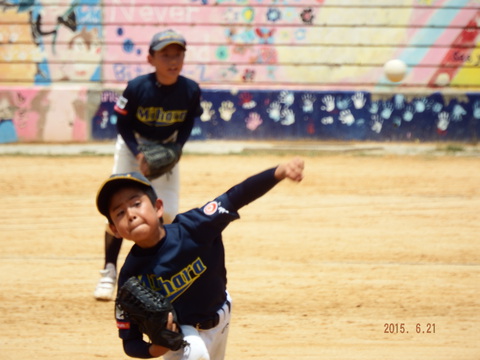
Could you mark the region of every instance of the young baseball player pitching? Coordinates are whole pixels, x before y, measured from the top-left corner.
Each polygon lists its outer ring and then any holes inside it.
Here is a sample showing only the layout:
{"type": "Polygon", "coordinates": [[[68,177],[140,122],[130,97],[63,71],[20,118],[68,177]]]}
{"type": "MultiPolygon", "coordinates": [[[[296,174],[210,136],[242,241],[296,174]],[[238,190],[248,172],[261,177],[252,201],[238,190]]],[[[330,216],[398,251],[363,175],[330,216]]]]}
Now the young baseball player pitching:
{"type": "MultiPolygon", "coordinates": [[[[201,90],[198,84],[192,80],[180,75],[183,66],[186,48],[186,42],[183,36],[172,30],[166,30],[154,35],[150,43],[147,60],[156,70],[151,73],[140,76],[130,81],[116,105],[118,135],[115,148],[113,174],[138,171],[147,176],[147,168],[141,146],[156,143],[173,143],[180,151],[191,134],[195,118],[201,115],[202,111],[200,104],[201,90]]],[[[95,298],[99,300],[111,300],[114,293],[117,273],[116,269],[118,256],[121,248],[122,238],[113,235],[107,227],[105,234],[105,256],[104,269],[100,271],[101,277],[94,291],[95,298]]],[[[166,204],[163,213],[163,222],[170,223],[179,210],[179,167],[177,163],[170,172],[151,181],[153,187],[166,204]]]]}
{"type": "MultiPolygon", "coordinates": [[[[164,225],[160,219],[164,216],[164,202],[156,196],[153,186],[141,173],[132,173],[113,175],[101,186],[97,195],[97,208],[108,220],[110,229],[115,236],[134,241],[133,245],[120,272],[118,281],[119,289],[132,276],[138,278],[145,286],[165,295],[173,304],[187,347],[175,351],[144,340],[138,325],[133,322],[117,307],[116,318],[125,353],[131,357],[146,358],[163,356],[168,360],[193,360],[224,359],[232,307],[232,302],[228,293],[222,232],[233,221],[239,219],[239,209],[265,194],[282,180],[287,178],[299,183],[303,179],[304,161],[298,157],[259,173],[248,178],[201,207],[177,215],[173,223],[164,225]]],[[[177,331],[170,321],[167,326],[169,330],[177,331]]]]}

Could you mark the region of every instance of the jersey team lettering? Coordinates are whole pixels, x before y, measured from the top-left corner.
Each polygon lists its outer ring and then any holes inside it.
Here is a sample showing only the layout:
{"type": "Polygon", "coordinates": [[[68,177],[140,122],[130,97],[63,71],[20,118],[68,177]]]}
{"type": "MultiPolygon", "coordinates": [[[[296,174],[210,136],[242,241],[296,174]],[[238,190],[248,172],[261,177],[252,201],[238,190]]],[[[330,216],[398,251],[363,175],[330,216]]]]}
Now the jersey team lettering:
{"type": "Polygon", "coordinates": [[[148,125],[159,126],[166,126],[170,125],[174,123],[182,122],[186,119],[187,111],[183,110],[166,111],[161,107],[138,107],[136,115],[138,120],[148,125]]]}

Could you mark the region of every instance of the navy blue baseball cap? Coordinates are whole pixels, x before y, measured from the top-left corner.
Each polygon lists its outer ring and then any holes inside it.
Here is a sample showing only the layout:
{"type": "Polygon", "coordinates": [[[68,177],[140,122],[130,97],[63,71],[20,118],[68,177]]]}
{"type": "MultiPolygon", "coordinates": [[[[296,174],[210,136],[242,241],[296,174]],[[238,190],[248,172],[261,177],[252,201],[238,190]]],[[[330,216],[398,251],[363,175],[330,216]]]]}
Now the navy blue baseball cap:
{"type": "Polygon", "coordinates": [[[97,194],[96,203],[98,211],[103,215],[109,218],[109,207],[111,198],[113,195],[119,188],[127,186],[132,186],[142,187],[153,192],[155,194],[153,187],[149,180],[144,176],[138,172],[130,172],[128,173],[114,174],[109,177],[102,185],[99,190],[97,194]]]}
{"type": "Polygon", "coordinates": [[[149,48],[150,51],[156,51],[161,50],[167,46],[172,44],[176,44],[181,46],[186,51],[186,41],[184,37],[180,34],[171,29],[166,30],[155,34],[152,38],[149,48]]]}

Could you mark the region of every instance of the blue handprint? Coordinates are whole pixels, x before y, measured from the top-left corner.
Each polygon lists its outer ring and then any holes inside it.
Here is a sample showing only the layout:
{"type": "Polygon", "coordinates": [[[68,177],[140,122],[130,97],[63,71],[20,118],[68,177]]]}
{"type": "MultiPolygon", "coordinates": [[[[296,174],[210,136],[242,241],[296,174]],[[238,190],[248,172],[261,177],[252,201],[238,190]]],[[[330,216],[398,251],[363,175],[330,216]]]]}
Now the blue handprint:
{"type": "Polygon", "coordinates": [[[476,101],[473,106],[473,114],[474,118],[479,119],[480,119],[480,101],[476,101]]]}

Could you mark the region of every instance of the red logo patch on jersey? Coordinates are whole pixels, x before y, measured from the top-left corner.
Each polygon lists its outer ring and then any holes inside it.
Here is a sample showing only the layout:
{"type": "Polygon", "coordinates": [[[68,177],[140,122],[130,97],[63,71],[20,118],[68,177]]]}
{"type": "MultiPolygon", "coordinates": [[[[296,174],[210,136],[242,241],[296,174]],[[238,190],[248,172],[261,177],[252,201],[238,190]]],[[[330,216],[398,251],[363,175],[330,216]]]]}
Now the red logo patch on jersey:
{"type": "Polygon", "coordinates": [[[114,107],[114,110],[119,113],[126,116],[127,112],[125,109],[126,105],[128,101],[125,97],[121,96],[120,96],[117,101],[114,107]]]}
{"type": "Polygon", "coordinates": [[[203,212],[207,215],[212,215],[217,211],[218,207],[218,206],[217,202],[213,201],[204,206],[203,212]]]}
{"type": "Polygon", "coordinates": [[[117,320],[117,328],[120,329],[130,329],[130,322],[121,321],[117,320]]]}

